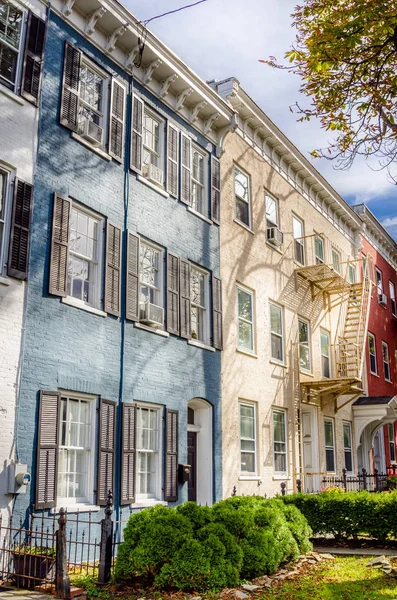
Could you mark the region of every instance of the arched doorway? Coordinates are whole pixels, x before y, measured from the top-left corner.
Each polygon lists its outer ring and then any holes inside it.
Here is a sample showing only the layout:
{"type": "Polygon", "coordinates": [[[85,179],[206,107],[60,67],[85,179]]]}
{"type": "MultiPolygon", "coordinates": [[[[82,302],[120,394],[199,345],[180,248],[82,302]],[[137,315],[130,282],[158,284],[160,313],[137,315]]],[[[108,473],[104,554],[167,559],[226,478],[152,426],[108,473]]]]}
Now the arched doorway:
{"type": "Polygon", "coordinates": [[[212,504],[213,498],[213,451],[212,428],[212,407],[207,401],[197,398],[188,402],[187,442],[188,458],[187,462],[191,465],[191,472],[188,484],[188,499],[199,504],[212,504]]]}

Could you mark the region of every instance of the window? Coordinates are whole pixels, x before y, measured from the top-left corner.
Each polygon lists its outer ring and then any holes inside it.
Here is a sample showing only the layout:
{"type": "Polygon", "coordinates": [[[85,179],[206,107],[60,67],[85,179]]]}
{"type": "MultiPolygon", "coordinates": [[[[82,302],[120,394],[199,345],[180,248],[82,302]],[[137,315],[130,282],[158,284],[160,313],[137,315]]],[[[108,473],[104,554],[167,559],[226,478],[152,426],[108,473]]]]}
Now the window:
{"type": "Polygon", "coordinates": [[[255,474],[256,472],[256,415],[255,406],[251,404],[240,403],[239,409],[240,413],[240,444],[241,466],[241,472],[255,474]]]}
{"type": "Polygon", "coordinates": [[[150,165],[161,168],[161,139],[162,123],[160,119],[154,116],[154,114],[145,109],[143,117],[143,165],[146,165],[146,169],[150,165]]]}
{"type": "Polygon", "coordinates": [[[320,331],[321,347],[322,373],[322,377],[327,378],[331,378],[330,359],[330,337],[328,332],[322,330],[320,331]]]}
{"type": "Polygon", "coordinates": [[[9,191],[9,185],[10,173],[0,169],[0,276],[4,274],[5,265],[7,261],[7,245],[6,238],[8,234],[6,230],[6,226],[10,216],[9,213],[10,204],[9,199],[10,196],[9,191]]]}
{"type": "Polygon", "coordinates": [[[274,468],[275,472],[280,473],[287,473],[287,443],[286,420],[286,412],[283,410],[279,410],[273,409],[273,446],[274,468]]]}
{"type": "Polygon", "coordinates": [[[396,297],[395,290],[395,286],[393,282],[389,281],[389,291],[391,303],[391,311],[393,316],[397,316],[396,297]]]}
{"type": "Polygon", "coordinates": [[[266,223],[268,228],[273,227],[279,227],[279,213],[278,200],[271,196],[267,194],[265,195],[266,209],[266,223]]]}
{"type": "Polygon", "coordinates": [[[161,447],[160,432],[160,409],[137,405],[136,414],[137,421],[136,424],[136,494],[137,500],[150,499],[160,499],[161,491],[161,463],[159,455],[159,448],[161,447]]]}
{"type": "Polygon", "coordinates": [[[208,279],[208,273],[192,265],[191,270],[190,282],[191,286],[191,316],[192,338],[202,342],[203,343],[209,345],[210,341],[209,336],[209,302],[208,279]]]}
{"type": "Polygon", "coordinates": [[[332,250],[332,262],[333,268],[336,273],[341,274],[341,254],[337,249],[333,247],[332,250]]]}
{"type": "Polygon", "coordinates": [[[300,368],[302,371],[311,372],[311,357],[310,340],[310,336],[309,323],[305,320],[298,318],[298,329],[299,351],[299,360],[300,368]]]}
{"type": "Polygon", "coordinates": [[[79,133],[92,144],[96,146],[103,146],[105,142],[105,138],[104,133],[106,125],[107,89],[108,87],[106,74],[102,72],[92,63],[83,57],[80,74],[80,86],[78,115],[79,123],[79,133]]]}
{"type": "Polygon", "coordinates": [[[378,296],[378,300],[381,304],[382,301],[383,291],[383,279],[382,272],[378,269],[376,267],[376,281],[378,296]]]}
{"type": "Polygon", "coordinates": [[[101,308],[102,274],[102,239],[103,235],[102,218],[74,204],[71,209],[68,274],[67,289],[68,294],[82,303],[97,308],[101,308]]]}
{"type": "Polygon", "coordinates": [[[192,208],[198,212],[206,216],[208,215],[208,208],[205,181],[206,183],[206,165],[207,159],[206,155],[193,146],[192,149],[192,169],[191,173],[192,179],[192,208]]]}
{"type": "Polygon", "coordinates": [[[390,458],[390,462],[395,462],[396,460],[395,444],[394,425],[393,423],[388,423],[388,430],[389,444],[390,458]]]}
{"type": "Polygon", "coordinates": [[[357,280],[356,270],[356,266],[352,264],[349,264],[348,273],[348,280],[350,284],[355,284],[357,280]]]}
{"type": "Polygon", "coordinates": [[[283,364],[284,360],[284,351],[283,328],[283,310],[280,306],[270,303],[270,318],[271,340],[271,358],[283,364]]]}
{"type": "Polygon", "coordinates": [[[254,351],[254,341],[253,318],[253,293],[239,286],[237,288],[238,318],[238,348],[252,352],[254,351]]]}
{"type": "Polygon", "coordinates": [[[386,342],[382,341],[382,352],[383,360],[384,372],[384,376],[385,380],[390,381],[390,369],[389,352],[388,345],[386,342]]]}
{"type": "Polygon", "coordinates": [[[295,259],[300,265],[305,265],[305,249],[304,230],[304,226],[303,221],[294,215],[292,216],[293,228],[293,235],[295,247],[295,259]]]}
{"type": "Polygon", "coordinates": [[[329,472],[335,472],[335,454],[334,431],[334,421],[331,419],[324,419],[324,435],[325,439],[326,471],[329,472]]]}
{"type": "Polygon", "coordinates": [[[316,265],[323,264],[324,264],[324,239],[320,236],[316,236],[314,240],[315,255],[315,259],[316,265]]]}
{"type": "Polygon", "coordinates": [[[0,82],[15,92],[18,76],[18,59],[21,47],[23,20],[23,12],[12,4],[4,0],[0,0],[0,82]]]}
{"type": "Polygon", "coordinates": [[[237,220],[249,227],[251,226],[250,207],[250,183],[249,176],[236,167],[234,169],[236,206],[236,216],[237,220]]]}
{"type": "Polygon", "coordinates": [[[68,505],[76,503],[93,503],[93,491],[92,487],[93,477],[93,454],[92,450],[95,446],[95,441],[92,437],[94,408],[95,402],[87,399],[62,397],[60,413],[60,433],[58,475],[58,505],[62,502],[68,505]]]}
{"type": "Polygon", "coordinates": [[[162,327],[164,322],[163,313],[164,298],[163,291],[163,250],[144,241],[141,241],[140,246],[140,321],[162,327]]]}
{"type": "Polygon", "coordinates": [[[348,473],[353,471],[352,450],[352,432],[351,423],[345,422],[343,424],[344,453],[344,467],[348,473]]]}
{"type": "Polygon", "coordinates": [[[368,333],[368,345],[369,349],[370,365],[370,371],[371,373],[376,375],[377,373],[376,346],[375,343],[375,337],[372,333],[368,333]]]}

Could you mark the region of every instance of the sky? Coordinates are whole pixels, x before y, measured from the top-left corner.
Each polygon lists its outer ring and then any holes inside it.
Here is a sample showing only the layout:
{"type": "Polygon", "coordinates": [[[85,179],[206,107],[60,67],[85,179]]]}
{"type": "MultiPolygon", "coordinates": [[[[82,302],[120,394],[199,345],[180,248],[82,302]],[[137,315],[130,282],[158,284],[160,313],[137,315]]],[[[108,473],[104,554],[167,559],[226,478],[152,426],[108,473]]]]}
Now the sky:
{"type": "MultiPolygon", "coordinates": [[[[297,0],[207,0],[201,4],[151,22],[148,27],[192,69],[205,80],[235,77],[244,89],[274,122],[292,141],[341,195],[351,204],[365,203],[397,241],[397,187],[388,181],[386,172],[378,169],[376,161],[368,165],[363,158],[357,161],[349,171],[336,170],[334,163],[325,159],[312,159],[308,153],[315,148],[324,147],[331,135],[322,130],[318,122],[298,123],[290,108],[297,100],[302,104],[307,101],[299,94],[300,78],[289,73],[272,69],[257,60],[274,56],[281,60],[295,38],[295,33],[290,16],[297,0]]],[[[143,21],[157,15],[194,2],[194,0],[121,0],[138,19],[143,21]]]]}

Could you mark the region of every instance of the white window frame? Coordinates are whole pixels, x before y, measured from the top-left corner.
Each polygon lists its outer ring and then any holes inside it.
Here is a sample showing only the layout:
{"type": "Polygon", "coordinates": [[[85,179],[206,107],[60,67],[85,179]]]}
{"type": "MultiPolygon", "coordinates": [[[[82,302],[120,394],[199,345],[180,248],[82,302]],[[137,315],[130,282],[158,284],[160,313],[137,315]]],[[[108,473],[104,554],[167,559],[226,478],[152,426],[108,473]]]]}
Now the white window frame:
{"type": "MultiPolygon", "coordinates": [[[[99,127],[101,127],[103,131],[102,136],[102,143],[100,147],[102,150],[106,147],[107,141],[109,102],[109,97],[110,75],[103,70],[86,56],[85,54],[82,54],[81,64],[84,65],[97,74],[103,80],[102,85],[102,112],[98,111],[82,99],[81,84],[81,74],[80,77],[80,88],[78,102],[78,119],[80,119],[79,111],[82,106],[96,114],[99,118],[99,127]]],[[[86,143],[90,143],[88,139],[86,143]]]]}
{"type": "Polygon", "coordinates": [[[272,408],[272,430],[273,452],[273,467],[275,475],[288,475],[288,440],[287,417],[287,412],[285,409],[277,408],[272,408]],[[277,441],[275,440],[274,431],[275,430],[274,415],[277,413],[283,415],[283,422],[284,430],[285,442],[277,441]],[[276,466],[276,455],[285,455],[285,463],[286,469],[282,471],[277,471],[276,466]],[[285,452],[276,451],[275,446],[276,443],[280,444],[283,443],[285,444],[285,452]]]}
{"type": "Polygon", "coordinates": [[[383,275],[382,271],[378,268],[376,266],[375,270],[376,276],[376,285],[378,296],[378,301],[380,304],[380,300],[379,296],[384,293],[383,282],[383,275]]]}
{"type": "Polygon", "coordinates": [[[385,381],[390,382],[391,382],[391,371],[390,362],[389,347],[388,343],[382,340],[382,358],[384,375],[385,381]],[[385,351],[386,349],[387,360],[386,362],[385,358],[385,351]],[[387,372],[388,370],[388,376],[386,376],[387,372]],[[386,364],[387,366],[387,371],[386,368],[386,364]]]}
{"type": "Polygon", "coordinates": [[[148,151],[151,157],[154,153],[157,158],[157,164],[153,164],[150,160],[150,164],[159,169],[163,172],[163,186],[164,184],[164,174],[165,152],[164,136],[165,134],[165,122],[163,118],[154,111],[144,102],[143,109],[142,138],[142,166],[143,174],[146,178],[148,173],[145,173],[145,166],[148,164],[144,162],[144,153],[148,151]],[[149,117],[158,123],[159,139],[159,152],[158,154],[151,148],[145,144],[145,129],[144,125],[145,115],[149,117]]]}
{"type": "Polygon", "coordinates": [[[397,317],[397,310],[396,295],[396,291],[395,284],[391,281],[389,279],[389,291],[391,303],[391,311],[393,316],[397,317]]]}
{"type": "MultiPolygon", "coordinates": [[[[191,338],[205,345],[210,346],[210,302],[209,279],[209,272],[196,264],[190,263],[190,267],[191,271],[190,276],[191,284],[192,286],[192,271],[195,270],[204,275],[204,296],[205,306],[193,303],[192,294],[191,295],[191,307],[195,307],[201,309],[204,313],[205,318],[203,322],[203,340],[199,339],[198,334],[196,338],[191,338]]],[[[193,335],[193,329],[192,332],[193,335]]]]}
{"type": "Polygon", "coordinates": [[[12,214],[12,206],[13,194],[15,183],[15,171],[11,170],[2,163],[0,163],[0,171],[6,176],[3,201],[4,203],[4,219],[0,221],[2,228],[2,235],[0,238],[0,277],[6,277],[6,269],[8,261],[8,254],[10,238],[10,229],[12,214]]]}
{"type": "Polygon", "coordinates": [[[253,290],[251,290],[240,284],[236,284],[236,289],[237,315],[237,348],[242,351],[250,354],[254,354],[255,352],[255,294],[253,290]],[[240,316],[239,311],[238,294],[239,290],[250,295],[251,299],[252,321],[250,321],[240,316]],[[252,339],[252,348],[250,349],[239,345],[239,328],[240,320],[243,322],[251,325],[252,339]]]}
{"type": "MultiPolygon", "coordinates": [[[[104,257],[105,233],[105,221],[104,217],[77,202],[72,200],[71,207],[71,215],[73,208],[87,215],[98,222],[97,228],[98,234],[97,247],[96,278],[94,286],[94,302],[86,302],[79,298],[75,298],[72,294],[68,294],[67,297],[75,305],[80,306],[83,308],[90,307],[95,309],[102,310],[103,304],[103,290],[105,263],[104,257]]],[[[83,255],[80,255],[76,252],[70,250],[70,234],[71,230],[69,228],[69,242],[68,253],[69,259],[71,254],[79,258],[85,259],[83,255]]],[[[67,272],[67,289],[68,287],[68,274],[67,272]]]]}
{"type": "Polygon", "coordinates": [[[332,373],[331,350],[331,339],[329,331],[326,330],[321,328],[320,331],[320,345],[321,361],[321,365],[322,377],[326,379],[331,379],[332,377],[332,373]],[[328,355],[324,354],[323,351],[323,345],[321,340],[321,336],[327,336],[328,340],[328,345],[327,343],[328,351],[328,355]],[[324,373],[323,359],[328,359],[329,372],[329,376],[327,377],[324,373]]]}
{"type": "Polygon", "coordinates": [[[250,229],[252,228],[251,207],[251,182],[250,175],[245,171],[235,164],[234,167],[234,180],[233,180],[235,200],[235,220],[244,227],[250,229]],[[248,190],[248,201],[241,196],[236,193],[236,176],[238,172],[245,176],[247,178],[248,190]],[[248,223],[244,223],[238,216],[237,205],[237,199],[245,203],[248,207],[248,223]]]}
{"type": "Polygon", "coordinates": [[[340,250],[334,246],[332,246],[331,250],[332,264],[333,268],[336,273],[340,275],[341,271],[342,255],[340,250]]]}
{"type": "Polygon", "coordinates": [[[285,364],[285,354],[284,325],[284,307],[280,305],[275,302],[270,300],[269,302],[270,336],[271,337],[270,342],[271,360],[283,365],[285,364]],[[271,315],[272,307],[280,311],[281,331],[281,336],[279,333],[272,330],[272,322],[271,315]],[[276,338],[281,339],[281,343],[282,357],[281,359],[273,356],[272,351],[272,340],[273,336],[278,337],[276,338]]]}
{"type": "Polygon", "coordinates": [[[191,208],[195,211],[204,216],[208,218],[208,154],[202,149],[198,146],[192,143],[191,148],[191,195],[192,203],[191,208]],[[194,170],[193,166],[194,162],[194,153],[199,154],[203,160],[203,184],[194,178],[194,170]],[[202,210],[198,210],[197,206],[193,206],[193,185],[197,185],[201,187],[203,196],[202,206],[202,210]]]}
{"type": "Polygon", "coordinates": [[[346,458],[345,456],[346,452],[350,452],[351,458],[351,464],[352,468],[351,470],[347,470],[347,473],[353,473],[354,468],[353,457],[353,449],[352,428],[352,423],[349,421],[343,421],[342,426],[343,436],[344,458],[344,464],[346,469],[347,469],[346,464],[346,458]],[[350,445],[349,447],[345,446],[345,427],[349,428],[350,445]]]}
{"type": "Polygon", "coordinates": [[[355,263],[354,265],[350,263],[348,269],[348,279],[350,284],[355,284],[357,281],[357,269],[355,263]]]}
{"type": "MultiPolygon", "coordinates": [[[[135,483],[136,495],[135,499],[136,503],[151,503],[158,502],[163,500],[163,492],[162,487],[164,463],[163,436],[163,407],[151,403],[135,402],[137,410],[144,409],[153,410],[157,412],[158,436],[157,440],[158,444],[157,449],[158,461],[157,465],[158,471],[156,474],[156,493],[152,495],[138,493],[138,479],[139,475],[138,470],[138,456],[139,452],[150,452],[150,450],[138,450],[138,432],[136,436],[136,462],[135,483]]],[[[137,412],[136,421],[137,433],[139,420],[137,412]]]]}
{"type": "Polygon", "coordinates": [[[334,419],[330,418],[324,418],[324,437],[325,459],[325,468],[327,473],[335,473],[336,471],[336,463],[335,440],[335,424],[334,419]],[[333,445],[331,446],[327,446],[325,442],[326,442],[325,429],[326,423],[330,423],[332,427],[332,431],[333,445]],[[327,453],[326,455],[327,450],[332,450],[333,454],[334,469],[332,470],[328,470],[327,467],[327,453]]]}
{"type": "MultiPolygon", "coordinates": [[[[84,500],[80,499],[78,500],[68,497],[65,498],[57,495],[56,505],[75,508],[79,506],[90,506],[94,504],[94,489],[96,481],[95,465],[96,455],[95,450],[97,446],[97,421],[96,416],[97,400],[97,396],[83,393],[72,392],[60,390],[61,399],[86,401],[90,403],[90,453],[88,462],[87,485],[87,498],[84,500]]],[[[61,442],[62,429],[61,425],[62,419],[62,410],[60,410],[59,419],[59,438],[61,442]]],[[[58,446],[57,465],[57,471],[56,476],[58,479],[59,459],[60,449],[63,447],[60,442],[58,446]]]]}
{"type": "Polygon", "coordinates": [[[324,264],[325,262],[325,245],[323,236],[319,234],[315,234],[314,239],[314,246],[315,264],[317,265],[324,264]],[[322,257],[318,256],[316,246],[316,240],[320,240],[321,241],[322,253],[322,257]]]}
{"type": "Polygon", "coordinates": [[[376,375],[378,374],[377,367],[376,345],[376,342],[375,335],[369,332],[368,333],[368,343],[369,361],[370,373],[376,375]],[[371,365],[371,356],[374,357],[375,367],[375,371],[372,370],[371,365]],[[371,353],[370,344],[370,338],[373,340],[374,351],[375,352],[371,353]]]}
{"type": "Polygon", "coordinates": [[[258,467],[258,458],[257,423],[257,409],[255,403],[243,400],[239,400],[239,443],[240,467],[239,471],[242,476],[247,475],[256,475],[258,467]],[[244,406],[253,409],[254,431],[254,438],[243,438],[241,434],[241,407],[244,406]],[[254,456],[254,471],[250,471],[242,470],[242,452],[253,454],[254,456]],[[254,451],[242,450],[241,443],[243,440],[254,441],[254,451]]]}
{"type": "Polygon", "coordinates": [[[17,52],[16,72],[15,79],[15,83],[13,84],[9,81],[10,85],[7,84],[4,79],[0,79],[0,86],[4,86],[6,89],[10,90],[15,93],[19,93],[21,85],[20,81],[24,58],[24,53],[23,51],[25,43],[26,30],[27,10],[18,3],[5,0],[6,4],[8,4],[13,6],[22,13],[20,36],[18,49],[15,48],[2,39],[1,43],[8,47],[12,50],[17,52]]]}
{"type": "MultiPolygon", "coordinates": [[[[139,294],[139,304],[143,303],[141,298],[142,292],[142,287],[148,287],[156,290],[159,296],[159,304],[154,304],[164,309],[165,309],[164,280],[164,264],[165,252],[163,248],[141,237],[140,242],[139,273],[139,283],[140,287],[139,294]],[[159,275],[158,288],[156,288],[143,282],[142,277],[142,259],[141,254],[143,245],[153,250],[159,254],[158,263],[158,273],[159,275]]],[[[163,325],[160,329],[164,329],[164,318],[163,321],[163,325]]]]}
{"type": "Polygon", "coordinates": [[[396,462],[396,447],[395,440],[394,427],[394,423],[388,423],[389,448],[390,460],[391,464],[396,462]],[[393,450],[394,458],[392,458],[392,448],[393,450]]]}
{"type": "Polygon", "coordinates": [[[265,200],[266,218],[266,222],[267,228],[269,228],[274,227],[279,228],[279,200],[268,192],[266,190],[265,193],[265,200]],[[275,206],[276,221],[273,221],[268,218],[268,200],[273,201],[275,206]]]}
{"type": "Polygon", "coordinates": [[[310,322],[306,319],[302,317],[298,316],[298,339],[299,361],[300,364],[300,349],[302,345],[307,345],[308,349],[309,363],[309,369],[303,368],[299,365],[300,371],[304,373],[312,373],[312,364],[311,341],[311,333],[310,322]],[[299,342],[299,323],[301,322],[307,324],[308,338],[307,342],[299,342]]]}
{"type": "Polygon", "coordinates": [[[301,266],[306,266],[306,259],[305,236],[305,228],[304,221],[299,217],[295,214],[292,214],[292,228],[294,244],[294,258],[295,262],[301,266]],[[294,222],[299,223],[301,227],[301,231],[302,235],[298,237],[295,237],[294,222]],[[302,263],[297,257],[297,246],[298,244],[301,248],[303,260],[302,263]]]}

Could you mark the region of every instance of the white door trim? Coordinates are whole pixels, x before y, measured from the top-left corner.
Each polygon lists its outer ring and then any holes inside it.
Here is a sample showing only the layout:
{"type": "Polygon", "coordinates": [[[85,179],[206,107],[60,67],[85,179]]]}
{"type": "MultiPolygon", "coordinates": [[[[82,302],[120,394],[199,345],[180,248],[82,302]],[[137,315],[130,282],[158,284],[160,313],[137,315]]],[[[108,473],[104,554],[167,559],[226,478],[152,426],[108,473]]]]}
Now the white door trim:
{"type": "Polygon", "coordinates": [[[197,504],[204,505],[206,504],[211,505],[213,502],[213,441],[212,436],[213,410],[211,405],[207,401],[197,398],[188,402],[188,407],[193,409],[195,414],[195,425],[188,425],[187,430],[193,432],[197,432],[197,471],[196,475],[197,497],[197,504]]]}

